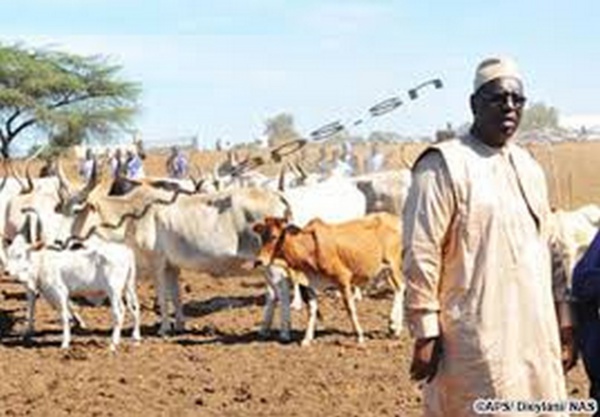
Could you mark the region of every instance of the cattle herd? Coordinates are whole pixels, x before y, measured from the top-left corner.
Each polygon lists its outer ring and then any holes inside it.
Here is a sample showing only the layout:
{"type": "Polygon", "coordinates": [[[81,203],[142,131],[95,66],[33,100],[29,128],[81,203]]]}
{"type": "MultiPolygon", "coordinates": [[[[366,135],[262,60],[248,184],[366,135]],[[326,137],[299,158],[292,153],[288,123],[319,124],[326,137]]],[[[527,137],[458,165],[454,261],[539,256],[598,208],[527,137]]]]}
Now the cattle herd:
{"type": "MultiPolygon", "coordinates": [[[[383,278],[388,282],[393,294],[389,316],[389,333],[398,337],[403,327],[403,283],[401,263],[401,212],[412,179],[408,169],[389,170],[352,177],[335,175],[321,178],[315,174],[293,178],[282,171],[276,179],[254,172],[246,172],[236,177],[213,179],[209,182],[155,178],[134,181],[123,178],[107,178],[101,165],[83,187],[75,187],[60,167],[56,176],[32,179],[27,168],[21,176],[5,164],[5,174],[0,183],[0,228],[3,232],[3,244],[0,253],[4,280],[16,281],[24,286],[27,297],[27,326],[23,337],[34,336],[35,301],[39,294],[58,312],[63,328],[62,348],[70,348],[71,325],[85,326],[72,299],[76,294],[99,303],[108,298],[113,324],[110,349],[117,350],[126,309],[134,318],[133,339],[140,342],[140,310],[136,292],[136,277],[140,270],[150,270],[154,276],[160,319],[159,334],[165,336],[173,332],[185,332],[185,319],[181,301],[179,277],[181,269],[203,272],[223,271],[250,263],[265,274],[266,300],[260,334],[270,331],[277,304],[281,310],[280,340],[290,340],[290,308],[307,306],[308,320],[302,345],[313,342],[318,315],[317,294],[330,286],[339,291],[358,342],[365,343],[357,311],[362,288],[383,278]],[[127,186],[115,186],[116,181],[127,186]]],[[[568,271],[585,249],[600,225],[600,207],[588,205],[574,211],[555,210],[556,246],[568,271]]]]}

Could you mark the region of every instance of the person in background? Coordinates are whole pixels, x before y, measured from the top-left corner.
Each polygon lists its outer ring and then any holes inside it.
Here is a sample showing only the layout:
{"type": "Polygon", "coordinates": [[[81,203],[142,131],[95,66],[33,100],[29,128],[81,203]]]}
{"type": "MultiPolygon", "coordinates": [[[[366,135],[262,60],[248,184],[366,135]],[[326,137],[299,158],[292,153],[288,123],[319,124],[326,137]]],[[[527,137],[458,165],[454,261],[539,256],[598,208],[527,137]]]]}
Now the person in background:
{"type": "Polygon", "coordinates": [[[116,148],[114,152],[110,159],[109,163],[111,175],[112,178],[115,178],[126,175],[126,167],[123,158],[122,152],[120,148],[116,148]]]}
{"type": "Polygon", "coordinates": [[[383,170],[385,163],[385,157],[381,151],[380,146],[378,142],[373,142],[371,148],[371,152],[369,158],[367,162],[367,167],[366,172],[369,173],[377,172],[383,170]]]}
{"type": "Polygon", "coordinates": [[[145,177],[144,169],[142,160],[137,153],[131,150],[127,150],[126,155],[126,163],[125,161],[126,169],[126,174],[127,178],[132,179],[139,179],[145,177]]]}
{"type": "Polygon", "coordinates": [[[221,177],[225,177],[231,175],[235,171],[239,164],[239,159],[235,150],[228,150],[226,156],[226,160],[219,164],[217,168],[217,175],[221,177]]]}
{"type": "Polygon", "coordinates": [[[317,170],[318,174],[324,178],[330,175],[330,163],[327,157],[327,153],[326,148],[323,144],[319,148],[319,154],[317,162],[317,170]]]}
{"type": "Polygon", "coordinates": [[[181,151],[176,145],[171,148],[171,153],[166,163],[166,169],[169,176],[173,178],[184,178],[188,173],[188,162],[187,160],[181,151]]]}
{"type": "Polygon", "coordinates": [[[91,148],[87,148],[85,154],[85,158],[81,163],[79,169],[79,174],[85,181],[89,180],[95,168],[97,162],[95,157],[91,148]]]}
{"type": "Polygon", "coordinates": [[[334,148],[332,152],[331,159],[331,167],[330,176],[338,176],[345,177],[352,176],[354,172],[353,168],[349,160],[348,154],[343,149],[341,153],[338,148],[334,148]]]}
{"type": "MultiPolygon", "coordinates": [[[[589,396],[597,401],[600,408],[600,318],[599,314],[600,302],[600,231],[598,231],[590,246],[574,268],[572,280],[572,294],[577,326],[576,338],[590,385],[589,396]]],[[[600,416],[600,410],[594,416],[600,416]]]]}
{"type": "Polygon", "coordinates": [[[354,153],[352,143],[347,141],[342,144],[342,148],[341,159],[348,168],[347,176],[351,176],[356,174],[358,170],[358,161],[354,153]]]}
{"type": "MultiPolygon", "coordinates": [[[[552,274],[550,247],[551,238],[550,211],[544,172],[529,153],[514,143],[513,137],[520,123],[525,102],[523,82],[515,63],[507,58],[491,58],[483,61],[476,69],[473,90],[470,100],[473,121],[468,134],[431,146],[420,155],[413,168],[413,182],[403,211],[403,270],[407,285],[405,306],[411,335],[415,338],[410,373],[413,380],[424,381],[424,416],[446,416],[459,417],[495,414],[494,410],[479,408],[481,399],[547,401],[565,401],[567,397],[564,374],[575,365],[573,330],[569,306],[565,274],[552,274]]],[[[568,416],[566,412],[556,412],[551,416],[568,416]]]]}

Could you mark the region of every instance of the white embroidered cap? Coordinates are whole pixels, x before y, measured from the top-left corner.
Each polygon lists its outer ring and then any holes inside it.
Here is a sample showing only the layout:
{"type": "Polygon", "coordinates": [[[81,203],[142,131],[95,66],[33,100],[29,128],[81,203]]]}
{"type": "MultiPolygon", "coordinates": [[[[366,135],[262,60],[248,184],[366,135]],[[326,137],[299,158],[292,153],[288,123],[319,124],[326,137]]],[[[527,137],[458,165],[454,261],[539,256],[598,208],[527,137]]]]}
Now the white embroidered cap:
{"type": "Polygon", "coordinates": [[[486,59],[479,64],[475,73],[474,86],[474,92],[477,92],[481,86],[492,80],[503,77],[512,77],[522,81],[520,73],[515,62],[511,58],[505,57],[495,57],[486,59]]]}

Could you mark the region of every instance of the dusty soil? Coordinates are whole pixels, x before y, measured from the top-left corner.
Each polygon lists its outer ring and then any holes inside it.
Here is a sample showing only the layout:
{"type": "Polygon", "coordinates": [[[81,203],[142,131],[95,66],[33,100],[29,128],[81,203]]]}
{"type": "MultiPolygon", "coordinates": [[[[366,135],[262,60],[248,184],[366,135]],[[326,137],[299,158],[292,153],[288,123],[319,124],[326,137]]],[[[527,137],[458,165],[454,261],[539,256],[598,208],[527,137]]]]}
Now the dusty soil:
{"type": "MultiPolygon", "coordinates": [[[[182,278],[183,298],[188,319],[186,333],[163,340],[156,335],[153,286],[150,279],[142,280],[139,285],[143,322],[143,342],[136,347],[129,338],[131,323],[128,319],[122,345],[115,355],[108,351],[110,315],[107,307],[81,306],[83,316],[91,330],[74,333],[72,347],[67,353],[59,349],[61,334],[57,316],[44,301],[39,302],[36,326],[38,332],[32,344],[24,344],[18,334],[24,327],[24,290],[16,284],[0,283],[0,376],[0,415],[63,416],[309,416],[419,416],[421,407],[419,387],[407,378],[412,343],[406,333],[398,340],[389,339],[386,333],[386,320],[391,304],[390,294],[382,292],[359,302],[359,314],[367,335],[365,347],[357,347],[341,302],[332,294],[320,295],[320,305],[324,318],[313,347],[303,348],[298,345],[305,322],[304,312],[293,314],[294,340],[288,344],[279,343],[275,333],[267,340],[260,339],[256,333],[262,316],[264,278],[250,272],[239,277],[217,278],[205,274],[184,272],[182,278]]],[[[573,207],[588,202],[600,203],[600,176],[596,175],[600,161],[600,143],[531,147],[548,174],[553,203],[562,207],[573,207]]],[[[410,145],[403,148],[389,146],[389,167],[398,167],[414,159],[423,145],[410,145]]],[[[568,376],[569,396],[579,398],[587,395],[587,385],[581,364],[568,376]]],[[[163,175],[164,155],[150,155],[146,162],[147,173],[163,175]]],[[[193,154],[193,161],[208,168],[224,156],[213,154],[193,154]]],[[[310,166],[317,154],[317,149],[311,148],[306,156],[310,166]]]]}
{"type": "MultiPolygon", "coordinates": [[[[389,339],[386,333],[386,320],[392,299],[386,291],[373,294],[359,303],[359,314],[367,335],[365,347],[357,347],[341,302],[334,294],[325,294],[320,297],[323,318],[313,346],[307,348],[298,346],[305,320],[303,312],[293,314],[293,341],[288,344],[279,343],[276,332],[266,341],[258,337],[257,329],[261,319],[263,299],[263,278],[254,274],[236,277],[218,278],[196,273],[184,273],[182,283],[187,320],[187,332],[164,340],[156,336],[153,287],[149,279],[139,284],[143,321],[143,342],[137,346],[129,339],[131,320],[127,320],[122,344],[116,354],[109,352],[110,313],[108,307],[81,306],[81,312],[90,329],[74,333],[72,348],[66,353],[59,348],[61,336],[57,315],[44,301],[38,302],[37,334],[32,344],[26,345],[18,335],[24,325],[24,292],[17,284],[1,284],[0,291],[4,298],[1,313],[2,337],[0,348],[0,415],[65,416],[168,416],[420,416],[420,389],[407,378],[411,343],[406,333],[398,340],[389,339]]],[[[569,375],[569,391],[574,398],[586,395],[585,377],[580,366],[569,375]]]]}

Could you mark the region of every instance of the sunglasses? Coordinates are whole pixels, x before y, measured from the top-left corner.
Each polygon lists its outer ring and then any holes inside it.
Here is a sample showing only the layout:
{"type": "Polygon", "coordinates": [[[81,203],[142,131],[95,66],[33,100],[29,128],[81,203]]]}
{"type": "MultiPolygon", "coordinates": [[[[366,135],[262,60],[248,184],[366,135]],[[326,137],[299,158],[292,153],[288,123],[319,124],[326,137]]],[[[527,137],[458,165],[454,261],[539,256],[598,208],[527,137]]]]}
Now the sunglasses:
{"type": "Polygon", "coordinates": [[[527,100],[525,96],[514,92],[499,92],[497,93],[481,93],[481,98],[487,103],[492,106],[496,107],[500,107],[508,102],[512,103],[513,107],[518,109],[523,108],[527,100]]]}

